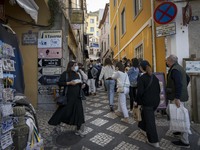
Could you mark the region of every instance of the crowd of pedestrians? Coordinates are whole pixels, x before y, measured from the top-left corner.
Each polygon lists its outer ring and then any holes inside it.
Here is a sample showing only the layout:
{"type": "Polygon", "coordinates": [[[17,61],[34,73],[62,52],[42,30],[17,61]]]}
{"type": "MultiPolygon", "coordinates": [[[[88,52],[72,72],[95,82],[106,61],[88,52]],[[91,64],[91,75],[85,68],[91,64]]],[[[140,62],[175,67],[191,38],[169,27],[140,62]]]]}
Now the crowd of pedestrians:
{"type": "MultiPolygon", "coordinates": [[[[146,60],[134,58],[130,60],[124,57],[121,61],[116,61],[106,58],[102,66],[99,60],[91,60],[85,65],[72,61],[69,62],[66,70],[61,75],[58,85],[60,86],[64,86],[63,94],[66,94],[67,104],[66,106],[59,106],[49,121],[49,124],[57,126],[61,123],[65,123],[71,125],[76,125],[77,127],[75,134],[84,137],[84,130],[81,130],[81,126],[85,123],[84,114],[85,105],[84,103],[85,97],[90,96],[98,95],[98,88],[103,85],[105,86],[105,90],[107,93],[108,104],[111,112],[115,113],[117,116],[122,117],[120,120],[128,124],[129,120],[129,113],[133,111],[134,108],[141,107],[141,121],[138,122],[138,127],[142,133],[146,135],[147,139],[147,143],[154,147],[159,147],[159,140],[156,127],[155,118],[155,113],[160,103],[160,86],[158,78],[153,73],[150,63],[146,60]],[[114,98],[116,94],[117,98],[117,106],[114,106],[114,98]],[[127,106],[127,96],[130,100],[130,107],[127,106]]],[[[178,58],[174,55],[170,55],[166,60],[166,65],[170,68],[167,77],[167,87],[165,88],[172,90],[166,92],[168,100],[173,103],[178,107],[188,100],[187,87],[189,79],[182,67],[178,63],[178,58]]],[[[181,139],[178,141],[173,141],[172,143],[177,146],[182,147],[189,148],[190,146],[188,138],[188,133],[174,132],[174,136],[180,135],[181,139]]]]}

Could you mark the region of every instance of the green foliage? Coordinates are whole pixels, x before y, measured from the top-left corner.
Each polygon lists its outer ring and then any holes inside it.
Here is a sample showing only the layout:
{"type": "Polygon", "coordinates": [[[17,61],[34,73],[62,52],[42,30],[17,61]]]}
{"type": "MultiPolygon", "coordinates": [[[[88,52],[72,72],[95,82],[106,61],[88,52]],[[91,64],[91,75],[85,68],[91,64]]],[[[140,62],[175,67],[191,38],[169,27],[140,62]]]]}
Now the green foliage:
{"type": "Polygon", "coordinates": [[[55,19],[55,14],[59,12],[59,4],[58,0],[49,0],[48,2],[49,10],[50,8],[51,17],[49,21],[49,22],[53,27],[55,19]]]}

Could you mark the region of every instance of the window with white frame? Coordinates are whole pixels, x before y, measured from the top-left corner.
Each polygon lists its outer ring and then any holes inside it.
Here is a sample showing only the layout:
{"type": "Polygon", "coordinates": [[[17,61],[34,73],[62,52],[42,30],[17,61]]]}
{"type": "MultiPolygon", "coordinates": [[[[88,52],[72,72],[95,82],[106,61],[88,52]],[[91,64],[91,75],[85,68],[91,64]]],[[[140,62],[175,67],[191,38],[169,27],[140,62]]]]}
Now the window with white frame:
{"type": "Polygon", "coordinates": [[[125,12],[125,8],[124,8],[121,13],[121,30],[122,36],[125,32],[126,30],[126,23],[125,12]]]}
{"type": "Polygon", "coordinates": [[[135,57],[138,58],[142,58],[142,60],[144,55],[143,44],[141,44],[135,48],[135,57]]]}
{"type": "Polygon", "coordinates": [[[134,12],[134,16],[137,16],[141,10],[142,8],[142,0],[133,0],[134,4],[133,2],[134,6],[134,10],[133,8],[134,12]]]}
{"type": "Polygon", "coordinates": [[[117,43],[117,27],[115,25],[114,30],[114,45],[118,44],[117,43]]]}

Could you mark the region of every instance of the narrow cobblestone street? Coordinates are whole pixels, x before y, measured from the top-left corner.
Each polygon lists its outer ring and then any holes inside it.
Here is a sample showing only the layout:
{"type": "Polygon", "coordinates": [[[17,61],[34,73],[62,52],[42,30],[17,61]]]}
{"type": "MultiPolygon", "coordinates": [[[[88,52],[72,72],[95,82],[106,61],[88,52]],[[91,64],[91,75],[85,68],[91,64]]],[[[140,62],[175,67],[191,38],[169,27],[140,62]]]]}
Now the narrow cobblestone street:
{"type": "MultiPolygon", "coordinates": [[[[129,123],[125,123],[120,121],[121,118],[117,116],[109,110],[107,97],[105,91],[102,89],[98,89],[98,92],[96,96],[91,96],[87,97],[85,108],[85,118],[86,122],[84,128],[86,134],[83,138],[74,134],[75,127],[62,124],[60,128],[55,129],[47,123],[49,119],[53,113],[53,111],[45,111],[39,110],[37,115],[41,134],[44,140],[45,150],[140,150],[152,150],[156,149],[150,146],[146,142],[146,138],[138,129],[137,124],[132,118],[130,113],[130,118],[129,123]]],[[[172,136],[172,132],[169,131],[169,122],[166,117],[159,114],[157,114],[156,121],[158,133],[160,141],[160,149],[167,150],[181,150],[181,149],[172,145],[171,141],[176,139],[172,136]]],[[[192,135],[188,138],[190,138],[191,150],[200,150],[200,141],[199,134],[192,129],[192,135]]],[[[117,98],[115,95],[115,110],[117,105],[117,98]]]]}

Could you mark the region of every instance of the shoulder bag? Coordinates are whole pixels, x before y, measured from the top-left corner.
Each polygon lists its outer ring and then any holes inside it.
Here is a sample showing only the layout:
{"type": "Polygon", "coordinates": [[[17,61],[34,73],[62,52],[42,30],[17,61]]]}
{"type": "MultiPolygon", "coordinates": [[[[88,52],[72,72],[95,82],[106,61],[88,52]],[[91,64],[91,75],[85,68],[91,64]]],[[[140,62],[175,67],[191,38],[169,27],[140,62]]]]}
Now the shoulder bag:
{"type": "MultiPolygon", "coordinates": [[[[68,86],[65,86],[64,90],[65,90],[64,94],[62,93],[61,92],[61,86],[59,86],[59,96],[55,98],[55,100],[57,104],[57,105],[62,106],[68,105],[67,104],[67,96],[68,86]]],[[[68,73],[66,73],[66,81],[68,81],[68,73]]]]}
{"type": "Polygon", "coordinates": [[[124,88],[126,80],[126,79],[128,75],[126,73],[126,75],[123,85],[118,87],[117,90],[118,93],[124,93],[124,88]]]}

